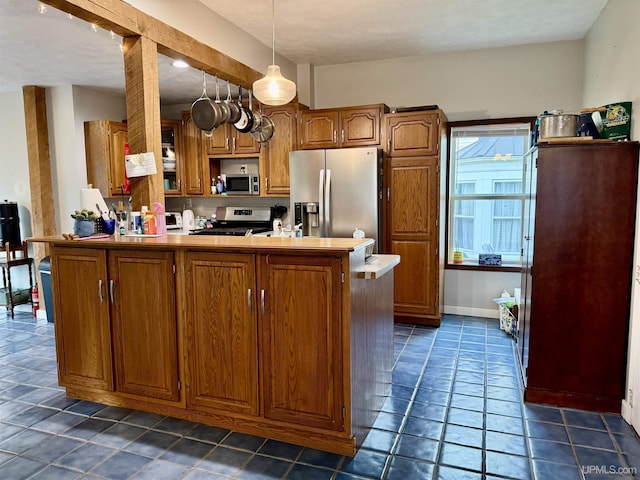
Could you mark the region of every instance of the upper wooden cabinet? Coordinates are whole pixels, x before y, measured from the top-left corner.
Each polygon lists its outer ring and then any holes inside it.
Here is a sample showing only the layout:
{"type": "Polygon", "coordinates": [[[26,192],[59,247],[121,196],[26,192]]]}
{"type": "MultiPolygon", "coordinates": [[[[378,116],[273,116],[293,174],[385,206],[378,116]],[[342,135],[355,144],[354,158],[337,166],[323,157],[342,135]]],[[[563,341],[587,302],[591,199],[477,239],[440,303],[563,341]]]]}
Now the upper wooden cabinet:
{"type": "Polygon", "coordinates": [[[181,121],[177,120],[161,120],[162,149],[164,194],[168,196],[174,195],[182,195],[182,189],[183,163],[181,121]],[[175,161],[175,165],[172,169],[171,166],[166,166],[165,161],[171,161],[175,161]]]}
{"type": "Polygon", "coordinates": [[[379,145],[381,139],[380,132],[382,115],[388,111],[388,106],[381,104],[373,105],[341,108],[337,109],[323,109],[306,112],[301,115],[300,130],[300,149],[337,148],[379,145]]]}
{"type": "Polygon", "coordinates": [[[127,124],[119,122],[104,120],[84,122],[87,177],[87,182],[100,190],[103,197],[110,197],[121,195],[125,176],[125,145],[128,141],[127,124]]]}
{"type": "Polygon", "coordinates": [[[208,186],[204,176],[204,163],[203,134],[195,125],[191,118],[189,110],[182,112],[182,115],[183,164],[182,192],[186,195],[203,195],[205,190],[205,184],[208,186]]]}
{"type": "Polygon", "coordinates": [[[203,136],[206,147],[206,151],[208,155],[215,156],[252,155],[260,154],[260,144],[248,133],[241,133],[231,124],[226,123],[216,128],[211,137],[203,136]]]}
{"type": "Polygon", "coordinates": [[[274,137],[262,148],[260,160],[261,176],[264,188],[263,192],[269,195],[289,195],[290,191],[289,160],[289,152],[297,149],[297,142],[298,122],[300,114],[307,111],[308,107],[295,103],[291,103],[281,106],[264,106],[263,111],[274,123],[274,137]]]}
{"type": "Polygon", "coordinates": [[[385,115],[384,138],[383,147],[388,155],[393,157],[402,156],[412,156],[435,155],[439,154],[440,126],[440,111],[426,111],[424,112],[402,113],[385,115]]]}

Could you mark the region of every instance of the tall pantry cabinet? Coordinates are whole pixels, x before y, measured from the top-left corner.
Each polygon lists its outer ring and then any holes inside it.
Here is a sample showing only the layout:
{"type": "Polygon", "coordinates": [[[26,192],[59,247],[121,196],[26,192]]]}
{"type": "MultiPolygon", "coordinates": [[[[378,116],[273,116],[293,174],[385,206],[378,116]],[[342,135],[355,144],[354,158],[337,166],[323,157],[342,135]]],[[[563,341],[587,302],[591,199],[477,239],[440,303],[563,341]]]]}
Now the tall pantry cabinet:
{"type": "Polygon", "coordinates": [[[386,153],[386,238],[387,252],[401,256],[401,263],[395,268],[394,315],[396,320],[435,326],[439,326],[442,313],[443,298],[444,246],[440,225],[444,215],[443,163],[441,157],[446,154],[443,137],[446,133],[446,118],[440,109],[414,112],[388,114],[384,116],[384,146],[386,153]]]}
{"type": "Polygon", "coordinates": [[[522,307],[519,314],[518,350],[523,366],[525,381],[525,400],[591,410],[619,412],[624,395],[635,224],[638,169],[638,142],[585,141],[578,143],[541,143],[530,152],[525,208],[525,235],[523,244],[522,307]]]}

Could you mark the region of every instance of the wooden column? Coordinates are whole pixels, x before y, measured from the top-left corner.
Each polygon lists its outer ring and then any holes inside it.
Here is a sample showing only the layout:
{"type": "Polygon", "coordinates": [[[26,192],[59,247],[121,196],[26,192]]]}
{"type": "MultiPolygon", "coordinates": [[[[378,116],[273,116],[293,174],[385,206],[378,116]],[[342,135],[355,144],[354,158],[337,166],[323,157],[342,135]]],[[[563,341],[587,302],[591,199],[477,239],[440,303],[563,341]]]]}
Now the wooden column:
{"type": "Polygon", "coordinates": [[[138,209],[143,205],[151,206],[155,201],[164,204],[164,194],[162,176],[161,125],[157,54],[157,44],[145,37],[138,36],[124,37],[124,63],[129,149],[132,154],[137,153],[154,152],[158,174],[132,178],[132,186],[133,208],[138,209]]]}
{"type": "MultiPolygon", "coordinates": [[[[28,161],[30,178],[32,228],[34,236],[38,237],[56,234],[51,167],[49,148],[45,89],[37,86],[23,86],[23,96],[26,132],[28,161]]],[[[40,243],[33,243],[34,255],[37,265],[40,259],[48,254],[48,245],[40,243]]]]}

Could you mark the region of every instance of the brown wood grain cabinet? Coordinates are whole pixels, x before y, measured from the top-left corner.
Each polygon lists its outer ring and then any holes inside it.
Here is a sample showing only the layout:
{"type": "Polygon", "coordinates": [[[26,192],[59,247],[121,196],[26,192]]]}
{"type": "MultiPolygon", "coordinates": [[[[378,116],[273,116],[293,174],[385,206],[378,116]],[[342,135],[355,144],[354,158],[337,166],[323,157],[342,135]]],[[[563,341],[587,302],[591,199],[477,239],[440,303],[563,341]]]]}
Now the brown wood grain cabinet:
{"type": "Polygon", "coordinates": [[[529,216],[533,227],[524,243],[524,250],[531,248],[533,254],[523,273],[523,297],[528,304],[520,309],[519,329],[528,329],[520,335],[518,350],[522,359],[529,353],[524,370],[526,381],[525,400],[567,407],[619,413],[624,396],[635,222],[638,169],[638,143],[597,141],[578,144],[540,144],[532,151],[534,178],[527,193],[532,212],[529,216]]]}
{"type": "Polygon", "coordinates": [[[182,121],[181,119],[183,150],[183,165],[182,190],[184,194],[188,196],[197,195],[203,195],[206,189],[209,185],[208,180],[205,176],[205,153],[202,132],[196,127],[191,118],[189,111],[181,112],[182,121]]]}
{"type": "Polygon", "coordinates": [[[382,115],[388,111],[388,106],[381,104],[363,106],[347,107],[336,109],[322,109],[305,112],[301,115],[300,128],[300,149],[344,148],[351,147],[380,145],[381,137],[381,123],[382,115]]]}
{"type": "Polygon", "coordinates": [[[175,401],[179,400],[175,286],[173,253],[169,251],[110,251],[108,255],[109,267],[109,296],[113,337],[113,353],[116,391],[147,397],[175,401]]]}
{"type": "Polygon", "coordinates": [[[74,248],[57,248],[52,250],[52,286],[55,297],[54,308],[56,321],[54,325],[55,331],[59,379],[60,385],[67,387],[76,386],[110,391],[114,389],[109,309],[107,285],[107,270],[106,253],[104,249],[86,249],[79,251],[74,248]]]}
{"type": "Polygon", "coordinates": [[[333,430],[342,430],[344,426],[343,410],[347,407],[344,403],[341,308],[342,304],[341,263],[338,257],[311,257],[268,255],[260,257],[261,282],[259,291],[264,293],[264,302],[261,306],[261,338],[264,411],[265,417],[286,422],[333,430]]]}
{"type": "Polygon", "coordinates": [[[401,255],[402,262],[396,269],[395,284],[394,311],[396,320],[439,326],[442,314],[443,296],[443,261],[442,232],[440,227],[443,205],[440,196],[445,194],[442,186],[441,153],[438,145],[443,131],[444,115],[440,110],[420,112],[389,114],[384,117],[385,144],[387,148],[386,169],[387,182],[386,203],[386,242],[389,253],[401,255]]]}
{"type": "Polygon", "coordinates": [[[263,191],[266,195],[289,195],[290,191],[289,156],[289,152],[297,149],[298,129],[299,118],[302,113],[309,109],[305,106],[296,102],[281,106],[263,106],[263,112],[274,122],[275,132],[273,138],[262,147],[260,159],[260,168],[263,191]]]}
{"type": "Polygon", "coordinates": [[[260,153],[260,144],[248,133],[241,133],[231,124],[226,123],[216,128],[211,137],[203,136],[206,147],[207,154],[211,156],[222,156],[226,157],[252,155],[256,155],[260,153]]]}
{"type": "Polygon", "coordinates": [[[121,188],[124,184],[125,172],[125,145],[128,141],[127,123],[104,120],[84,122],[85,147],[87,174],[87,182],[100,190],[103,197],[114,197],[122,194],[121,188]]]}
{"type": "Polygon", "coordinates": [[[253,415],[259,414],[258,391],[258,345],[255,263],[255,256],[248,254],[226,254],[202,252],[188,252],[185,257],[187,290],[191,292],[187,302],[186,329],[188,365],[187,370],[187,403],[190,408],[216,412],[235,412],[253,415]]]}
{"type": "Polygon", "coordinates": [[[368,434],[390,389],[393,358],[393,269],[372,280],[365,276],[364,252],[371,240],[301,238],[274,240],[266,237],[218,238],[173,236],[147,239],[122,237],[77,243],[50,236],[51,248],[56,338],[60,382],[70,397],[152,412],[352,456],[368,434]]]}
{"type": "Polygon", "coordinates": [[[87,249],[79,252],[72,248],[52,249],[52,274],[53,288],[59,300],[54,302],[56,317],[59,321],[55,323],[61,385],[113,391],[166,400],[178,400],[178,370],[176,336],[176,318],[172,252],[145,251],[107,252],[103,249],[87,249]]]}

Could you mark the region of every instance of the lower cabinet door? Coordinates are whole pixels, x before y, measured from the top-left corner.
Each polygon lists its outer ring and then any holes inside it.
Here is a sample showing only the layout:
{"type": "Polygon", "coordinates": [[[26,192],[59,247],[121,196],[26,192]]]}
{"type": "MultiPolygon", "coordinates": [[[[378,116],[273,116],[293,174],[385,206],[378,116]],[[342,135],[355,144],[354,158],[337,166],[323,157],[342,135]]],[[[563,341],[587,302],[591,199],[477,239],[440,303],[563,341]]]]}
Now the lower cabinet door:
{"type": "Polygon", "coordinates": [[[258,391],[258,361],[255,278],[255,256],[247,254],[223,254],[200,252],[191,252],[186,255],[187,318],[186,322],[187,356],[187,400],[189,408],[216,411],[227,411],[255,415],[259,414],[258,391]]]}
{"type": "Polygon", "coordinates": [[[390,240],[390,252],[401,256],[402,261],[394,271],[394,312],[398,315],[438,315],[438,295],[437,284],[438,267],[436,259],[435,249],[430,241],[412,240],[390,240]]]}
{"type": "Polygon", "coordinates": [[[143,251],[109,251],[109,294],[111,305],[116,391],[148,397],[174,401],[179,400],[176,318],[175,282],[173,270],[173,252],[143,251]]]}
{"type": "Polygon", "coordinates": [[[56,247],[52,249],[52,281],[56,293],[55,310],[55,333],[60,385],[66,386],[76,386],[113,391],[113,377],[111,347],[111,336],[107,290],[107,278],[106,255],[105,250],[56,247]]]}
{"type": "Polygon", "coordinates": [[[334,430],[344,430],[343,410],[343,389],[341,264],[338,258],[268,255],[260,256],[260,319],[263,403],[265,417],[292,423],[334,430]]]}

